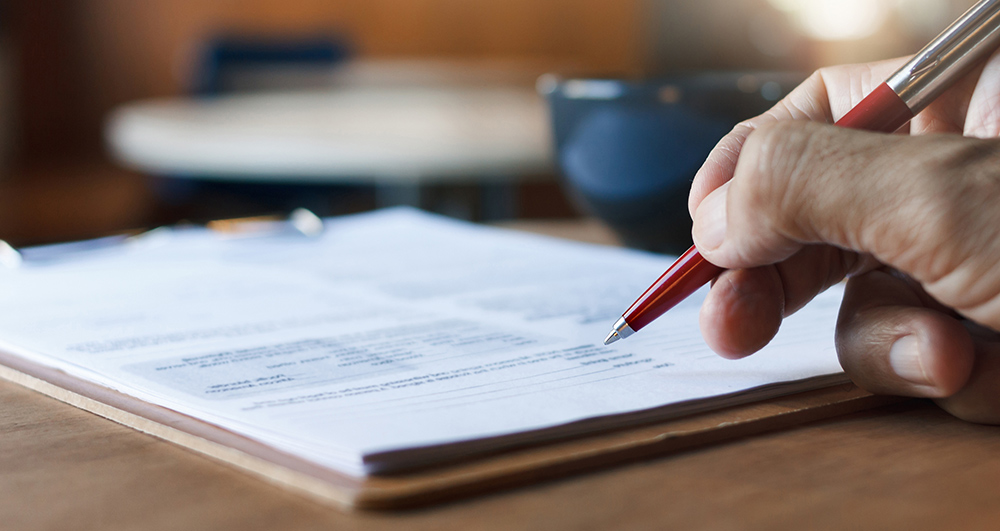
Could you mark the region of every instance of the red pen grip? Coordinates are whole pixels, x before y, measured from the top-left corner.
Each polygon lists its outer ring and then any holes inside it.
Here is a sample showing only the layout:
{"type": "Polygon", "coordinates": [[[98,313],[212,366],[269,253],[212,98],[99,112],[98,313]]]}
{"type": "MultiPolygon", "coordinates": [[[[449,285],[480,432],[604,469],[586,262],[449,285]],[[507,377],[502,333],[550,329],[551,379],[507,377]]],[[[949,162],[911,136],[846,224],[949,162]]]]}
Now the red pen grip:
{"type": "Polygon", "coordinates": [[[623,315],[624,319],[635,332],[639,330],[685,299],[724,270],[705,260],[693,245],[662,274],[660,278],[641,295],[623,315]]]}
{"type": "Polygon", "coordinates": [[[846,128],[882,132],[893,133],[914,117],[913,112],[902,100],[886,83],[882,83],[847,114],[837,121],[835,125],[846,128]]]}

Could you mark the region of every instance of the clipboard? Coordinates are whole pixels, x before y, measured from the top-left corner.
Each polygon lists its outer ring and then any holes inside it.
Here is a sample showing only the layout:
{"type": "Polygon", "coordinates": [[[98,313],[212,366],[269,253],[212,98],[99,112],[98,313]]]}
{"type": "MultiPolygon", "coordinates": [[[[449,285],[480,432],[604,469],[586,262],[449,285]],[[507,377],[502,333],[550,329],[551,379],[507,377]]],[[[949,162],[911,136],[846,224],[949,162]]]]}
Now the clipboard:
{"type": "Polygon", "coordinates": [[[0,351],[0,378],[4,379],[118,423],[178,445],[316,501],[345,510],[395,510],[410,509],[585,473],[759,434],[895,403],[903,399],[873,395],[849,383],[651,424],[514,449],[466,461],[403,474],[360,478],[352,477],[281,452],[263,444],[202,421],[71,376],[0,351]]]}
{"type": "MultiPolygon", "coordinates": [[[[773,431],[899,402],[902,398],[873,395],[849,383],[657,422],[514,448],[475,458],[411,472],[358,478],[330,469],[206,422],[69,375],[61,371],[0,351],[0,377],[78,408],[170,442],[318,502],[345,510],[402,510],[449,502],[482,494],[567,477],[773,431]]],[[[210,229],[238,234],[249,230],[273,230],[275,218],[249,218],[219,221],[210,229]]],[[[61,245],[49,251],[63,253],[79,251],[76,245],[61,245]]],[[[307,228],[315,225],[316,215],[301,213],[307,228]]],[[[97,245],[116,245],[121,238],[95,241],[97,245]]],[[[523,227],[528,232],[548,232],[523,227]]],[[[292,223],[295,230],[306,231],[292,223]]]]}

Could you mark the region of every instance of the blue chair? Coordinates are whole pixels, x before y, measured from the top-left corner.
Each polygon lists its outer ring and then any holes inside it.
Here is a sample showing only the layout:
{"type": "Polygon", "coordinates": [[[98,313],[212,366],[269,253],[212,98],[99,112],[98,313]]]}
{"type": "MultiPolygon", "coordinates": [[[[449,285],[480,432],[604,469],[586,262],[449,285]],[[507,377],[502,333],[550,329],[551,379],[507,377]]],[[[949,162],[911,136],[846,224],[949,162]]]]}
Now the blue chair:
{"type": "Polygon", "coordinates": [[[250,70],[263,70],[293,66],[312,68],[330,68],[346,60],[352,55],[348,45],[335,37],[309,37],[275,38],[227,36],[211,39],[203,47],[191,80],[191,93],[200,96],[211,96],[238,91],[242,88],[234,84],[233,75],[250,70]]]}
{"type": "MultiPolygon", "coordinates": [[[[327,72],[352,57],[351,47],[342,39],[332,36],[259,37],[229,35],[208,39],[202,47],[189,81],[189,91],[192,96],[205,98],[256,90],[289,90],[302,88],[301,77],[287,76],[294,70],[327,72]],[[267,81],[263,86],[255,86],[246,79],[267,81]]],[[[179,209],[182,216],[207,219],[289,211],[299,207],[307,208],[319,215],[329,215],[357,209],[351,205],[358,202],[357,195],[372,194],[362,187],[293,183],[247,183],[176,177],[156,180],[154,185],[160,200],[168,206],[179,209]]]]}

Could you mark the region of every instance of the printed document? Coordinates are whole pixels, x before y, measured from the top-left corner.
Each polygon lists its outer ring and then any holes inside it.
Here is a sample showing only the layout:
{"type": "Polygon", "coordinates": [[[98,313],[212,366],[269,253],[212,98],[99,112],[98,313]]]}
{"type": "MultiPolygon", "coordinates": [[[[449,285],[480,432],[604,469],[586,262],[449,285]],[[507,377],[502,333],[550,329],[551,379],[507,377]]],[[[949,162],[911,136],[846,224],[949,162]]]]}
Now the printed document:
{"type": "Polygon", "coordinates": [[[704,290],[627,340],[604,347],[602,338],[624,309],[671,264],[668,256],[570,242],[450,220],[409,209],[395,209],[326,220],[323,235],[312,238],[280,229],[237,239],[205,229],[168,229],[111,246],[27,254],[21,267],[0,271],[0,350],[210,423],[337,471],[354,476],[416,468],[506,447],[676,416],[846,381],[834,352],[833,331],[842,291],[834,287],[785,322],[776,339],[764,350],[739,362],[720,359],[702,341],[696,320],[704,290]]]}

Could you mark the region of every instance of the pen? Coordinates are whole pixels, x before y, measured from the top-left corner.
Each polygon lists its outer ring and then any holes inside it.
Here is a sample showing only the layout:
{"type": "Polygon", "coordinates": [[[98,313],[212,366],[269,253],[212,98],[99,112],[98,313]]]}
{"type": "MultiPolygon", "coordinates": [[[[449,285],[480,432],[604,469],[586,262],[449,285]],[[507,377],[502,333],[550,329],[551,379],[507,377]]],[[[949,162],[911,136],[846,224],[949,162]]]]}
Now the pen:
{"type": "MultiPolygon", "coordinates": [[[[904,125],[996,48],[1000,42],[1000,0],[981,0],[970,9],[919,52],[905,65],[877,87],[835,125],[848,128],[892,133],[904,125]]],[[[710,263],[692,246],[635,301],[614,324],[604,343],[608,345],[631,335],[644,327],[717,276],[723,269],[710,263]]]]}

